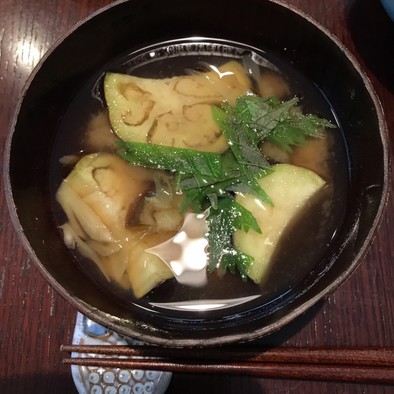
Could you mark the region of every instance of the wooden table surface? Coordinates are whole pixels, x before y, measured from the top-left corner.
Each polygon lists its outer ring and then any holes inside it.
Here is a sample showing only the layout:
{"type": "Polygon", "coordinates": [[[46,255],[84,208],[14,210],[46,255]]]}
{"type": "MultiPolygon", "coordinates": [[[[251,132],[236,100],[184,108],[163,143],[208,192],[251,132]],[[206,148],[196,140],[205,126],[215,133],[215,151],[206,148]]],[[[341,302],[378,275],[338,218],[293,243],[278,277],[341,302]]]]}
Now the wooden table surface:
{"type": "MultiPolygon", "coordinates": [[[[0,192],[0,393],[76,393],[69,367],[62,366],[59,345],[71,343],[76,313],[44,280],[23,249],[10,221],[1,182],[0,192]]],[[[392,197],[380,229],[369,253],[353,276],[328,299],[309,314],[280,333],[265,339],[265,343],[286,346],[334,347],[351,346],[394,346],[394,243],[393,239],[394,221],[394,201],[392,197]]],[[[28,76],[41,57],[56,40],[72,26],[96,10],[110,3],[110,0],[0,0],[0,155],[3,156],[4,144],[19,95],[28,76]]],[[[367,72],[383,105],[391,136],[394,137],[394,25],[384,12],[379,0],[286,0],[291,4],[309,14],[336,35],[353,53],[367,72]]],[[[239,393],[394,393],[394,386],[316,382],[251,378],[243,377],[174,375],[168,393],[239,393]]]]}

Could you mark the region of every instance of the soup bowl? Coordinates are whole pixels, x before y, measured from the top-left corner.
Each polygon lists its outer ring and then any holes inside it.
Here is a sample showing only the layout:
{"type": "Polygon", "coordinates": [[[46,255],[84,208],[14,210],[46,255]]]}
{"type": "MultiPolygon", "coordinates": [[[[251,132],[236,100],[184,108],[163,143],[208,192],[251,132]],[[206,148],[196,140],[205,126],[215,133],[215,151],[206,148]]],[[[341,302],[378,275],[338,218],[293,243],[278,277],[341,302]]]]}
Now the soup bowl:
{"type": "Polygon", "coordinates": [[[118,1],[79,24],[58,42],[42,59],[29,79],[18,106],[5,151],[5,172],[6,190],[11,216],[25,247],[48,282],[77,309],[93,320],[123,335],[151,343],[169,346],[213,346],[253,340],[280,329],[330,294],[356,269],[366,253],[381,219],[387,197],[389,165],[386,127],[379,102],[367,78],[353,57],[336,38],[307,16],[278,1],[246,0],[240,4],[223,0],[190,2],[171,0],[164,3],[157,0],[118,1]],[[57,130],[70,104],[89,79],[117,58],[152,46],[183,41],[209,42],[217,47],[229,42],[273,54],[299,71],[319,89],[330,104],[342,131],[347,150],[349,182],[344,200],[346,207],[342,220],[324,255],[304,277],[288,291],[270,302],[247,302],[236,310],[219,314],[182,312],[168,314],[156,308],[131,302],[126,305],[116,301],[83,274],[64,243],[62,234],[54,220],[51,177],[51,157],[57,130]]]}

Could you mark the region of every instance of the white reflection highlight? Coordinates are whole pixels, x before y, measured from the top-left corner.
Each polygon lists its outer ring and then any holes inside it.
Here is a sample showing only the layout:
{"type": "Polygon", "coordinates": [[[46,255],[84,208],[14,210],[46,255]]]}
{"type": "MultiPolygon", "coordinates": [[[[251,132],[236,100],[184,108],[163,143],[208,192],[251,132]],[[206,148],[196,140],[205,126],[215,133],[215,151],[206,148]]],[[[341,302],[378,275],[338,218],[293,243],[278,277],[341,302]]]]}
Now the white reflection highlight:
{"type": "Polygon", "coordinates": [[[178,233],[168,240],[160,244],[146,250],[146,252],[153,254],[160,258],[172,271],[177,281],[182,284],[194,286],[204,286],[207,282],[207,277],[206,268],[208,263],[209,257],[207,250],[208,246],[208,241],[205,236],[208,230],[208,225],[206,220],[209,210],[201,214],[197,214],[187,213],[183,224],[178,233]]]}
{"type": "Polygon", "coordinates": [[[166,303],[151,303],[151,305],[156,307],[160,307],[172,310],[203,311],[208,311],[226,308],[232,307],[247,302],[251,301],[259,297],[259,295],[254,295],[252,296],[232,299],[214,300],[201,300],[189,301],[166,303]]]}
{"type": "Polygon", "coordinates": [[[41,51],[37,43],[29,41],[19,41],[17,44],[16,51],[17,61],[23,66],[30,67],[34,67],[38,63],[41,58],[41,51]]]}
{"type": "Polygon", "coordinates": [[[234,74],[234,73],[229,71],[225,72],[221,72],[217,67],[213,65],[209,65],[209,66],[219,77],[219,79],[221,79],[226,76],[230,76],[234,74]]]}

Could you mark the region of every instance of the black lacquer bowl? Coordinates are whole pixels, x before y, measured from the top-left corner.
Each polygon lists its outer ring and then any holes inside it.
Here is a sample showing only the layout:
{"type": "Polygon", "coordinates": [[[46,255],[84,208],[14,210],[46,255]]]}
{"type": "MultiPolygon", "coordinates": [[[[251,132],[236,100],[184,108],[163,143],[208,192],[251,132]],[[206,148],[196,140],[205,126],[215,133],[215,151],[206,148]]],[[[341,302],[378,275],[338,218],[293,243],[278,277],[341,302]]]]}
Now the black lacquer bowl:
{"type": "Polygon", "coordinates": [[[380,105],[367,79],[354,59],[338,41],[308,17],[277,1],[251,0],[232,2],[224,0],[187,2],[179,0],[137,0],[115,3],[95,14],[77,26],[50,50],[32,74],[20,102],[5,153],[5,169],[6,191],[14,223],[26,248],[45,277],[58,292],[80,311],[94,320],[122,334],[148,342],[171,346],[207,346],[252,340],[278,330],[332,292],[354,271],[367,251],[382,216],[388,192],[389,163],[387,143],[387,132],[380,105]],[[345,216],[326,255],[298,286],[270,305],[247,304],[233,315],[190,314],[171,316],[138,305],[117,303],[89,281],[72,262],[72,258],[53,219],[50,196],[49,165],[55,132],[66,109],[80,88],[95,73],[120,55],[165,42],[196,40],[203,41],[206,37],[210,43],[236,42],[240,47],[252,47],[273,53],[299,70],[320,89],[333,107],[345,137],[349,156],[350,182],[345,216]]]}

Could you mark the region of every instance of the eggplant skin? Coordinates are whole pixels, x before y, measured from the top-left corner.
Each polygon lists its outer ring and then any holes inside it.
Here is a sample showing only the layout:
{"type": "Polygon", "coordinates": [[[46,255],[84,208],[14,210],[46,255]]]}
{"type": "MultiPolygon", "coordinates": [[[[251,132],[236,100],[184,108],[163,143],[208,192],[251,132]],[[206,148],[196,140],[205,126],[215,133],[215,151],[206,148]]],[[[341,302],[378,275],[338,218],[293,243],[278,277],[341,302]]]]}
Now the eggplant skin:
{"type": "Polygon", "coordinates": [[[256,283],[262,283],[269,270],[272,258],[288,225],[302,210],[310,199],[324,187],[326,183],[321,177],[311,170],[290,164],[279,164],[272,166],[273,172],[259,180],[259,185],[267,192],[273,203],[272,207],[252,195],[246,194],[238,194],[235,200],[252,212],[263,232],[260,234],[252,230],[246,232],[237,229],[234,234],[234,243],[239,250],[254,258],[247,275],[256,283]]]}
{"type": "Polygon", "coordinates": [[[227,141],[212,118],[211,111],[211,105],[218,105],[224,101],[234,105],[237,97],[246,93],[251,89],[251,82],[242,65],[236,61],[231,61],[218,68],[207,72],[161,79],[141,78],[129,75],[114,73],[107,73],[104,80],[104,90],[111,126],[118,137],[125,141],[154,143],[163,145],[222,153],[228,149],[227,141]]]}

